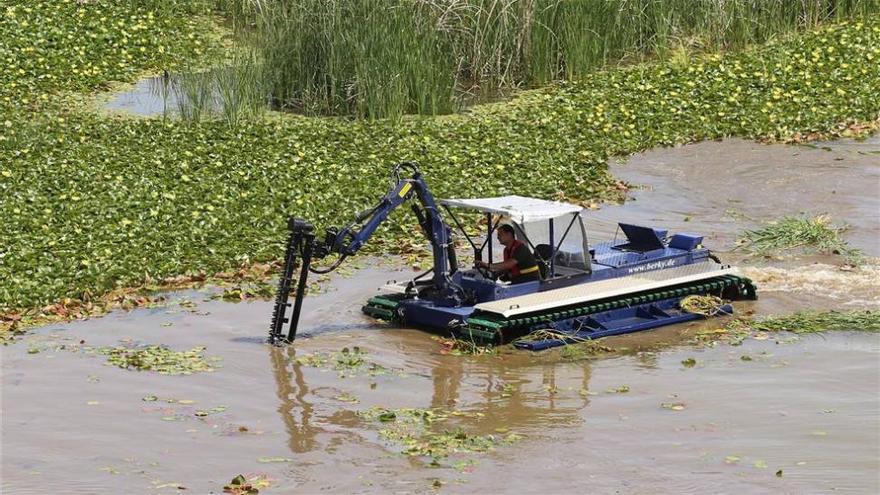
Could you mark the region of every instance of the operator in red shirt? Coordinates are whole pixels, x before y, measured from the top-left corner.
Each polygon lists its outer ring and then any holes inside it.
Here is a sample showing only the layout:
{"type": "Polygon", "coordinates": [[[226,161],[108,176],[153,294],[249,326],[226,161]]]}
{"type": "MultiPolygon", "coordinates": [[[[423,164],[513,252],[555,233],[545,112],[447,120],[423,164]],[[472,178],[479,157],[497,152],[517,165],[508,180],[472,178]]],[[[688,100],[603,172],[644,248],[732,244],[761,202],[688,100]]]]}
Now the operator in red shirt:
{"type": "Polygon", "coordinates": [[[499,263],[488,263],[481,260],[476,262],[477,266],[485,267],[494,272],[499,272],[501,280],[509,280],[513,284],[539,280],[540,276],[539,268],[535,257],[524,243],[516,239],[514,228],[508,224],[501,224],[497,230],[497,238],[500,243],[505,246],[503,253],[503,261],[499,263]]]}

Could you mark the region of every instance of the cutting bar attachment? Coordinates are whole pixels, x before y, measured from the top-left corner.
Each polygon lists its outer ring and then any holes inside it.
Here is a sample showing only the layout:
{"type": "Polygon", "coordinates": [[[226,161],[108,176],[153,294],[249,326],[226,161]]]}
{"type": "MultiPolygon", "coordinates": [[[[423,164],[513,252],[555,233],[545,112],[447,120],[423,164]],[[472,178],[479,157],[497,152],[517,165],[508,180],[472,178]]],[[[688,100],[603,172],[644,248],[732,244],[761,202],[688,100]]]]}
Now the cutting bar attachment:
{"type": "Polygon", "coordinates": [[[283,344],[293,342],[296,336],[297,329],[312,256],[315,236],[313,225],[301,219],[291,218],[289,222],[290,235],[288,239],[283,270],[279,282],[268,340],[269,344],[283,344]],[[287,311],[291,306],[289,298],[298,257],[301,264],[292,313],[288,319],[287,311]],[[286,336],[283,331],[286,323],[289,323],[289,329],[286,336]]]}

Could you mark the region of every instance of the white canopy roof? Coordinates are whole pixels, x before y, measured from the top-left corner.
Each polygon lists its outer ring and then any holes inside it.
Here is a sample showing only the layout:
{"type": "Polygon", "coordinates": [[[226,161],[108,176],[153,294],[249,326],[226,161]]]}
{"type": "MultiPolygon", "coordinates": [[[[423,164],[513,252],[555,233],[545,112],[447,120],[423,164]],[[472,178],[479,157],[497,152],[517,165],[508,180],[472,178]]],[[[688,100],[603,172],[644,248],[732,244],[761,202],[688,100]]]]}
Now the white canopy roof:
{"type": "Polygon", "coordinates": [[[512,195],[503,197],[487,198],[459,199],[445,199],[440,202],[450,207],[458,207],[471,209],[489,213],[501,214],[509,217],[515,222],[520,224],[534,221],[547,220],[569,214],[578,213],[583,209],[579,206],[567,203],[512,195]]]}

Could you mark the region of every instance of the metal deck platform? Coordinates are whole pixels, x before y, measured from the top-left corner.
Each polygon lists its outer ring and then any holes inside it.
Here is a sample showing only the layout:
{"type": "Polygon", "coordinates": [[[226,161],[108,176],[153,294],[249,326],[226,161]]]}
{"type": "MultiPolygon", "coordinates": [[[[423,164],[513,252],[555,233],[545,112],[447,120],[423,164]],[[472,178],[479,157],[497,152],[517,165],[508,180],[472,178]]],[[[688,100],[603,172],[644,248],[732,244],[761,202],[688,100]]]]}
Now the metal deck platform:
{"type": "Polygon", "coordinates": [[[558,307],[572,305],[644,291],[653,290],[669,286],[693,282],[718,276],[732,274],[735,270],[712,261],[707,261],[673,268],[645,272],[629,276],[604,280],[489,302],[477,304],[475,309],[501,315],[506,318],[517,315],[542,311],[558,307]]]}

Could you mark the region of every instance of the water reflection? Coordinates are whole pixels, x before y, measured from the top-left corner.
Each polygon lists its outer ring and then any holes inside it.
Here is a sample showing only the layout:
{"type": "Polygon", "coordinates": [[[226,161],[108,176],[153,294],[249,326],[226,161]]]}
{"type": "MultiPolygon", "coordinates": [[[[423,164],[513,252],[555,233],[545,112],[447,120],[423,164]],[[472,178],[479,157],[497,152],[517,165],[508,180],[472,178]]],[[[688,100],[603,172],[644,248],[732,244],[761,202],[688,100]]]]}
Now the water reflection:
{"type": "Polygon", "coordinates": [[[162,76],[146,78],[138,81],[132,89],[117,94],[105,104],[105,108],[109,110],[123,111],[142,116],[167,116],[177,113],[181,96],[178,91],[172,89],[172,77],[166,70],[162,76]]]}
{"type": "MultiPolygon", "coordinates": [[[[387,397],[399,397],[401,392],[416,399],[381,405],[388,408],[417,407],[429,399],[425,406],[448,413],[460,412],[437,426],[441,428],[460,426],[473,434],[485,434],[504,430],[527,435],[545,432],[547,428],[572,426],[583,422],[582,410],[589,405],[588,391],[590,378],[589,363],[567,364],[555,362],[536,363],[527,359],[471,359],[455,356],[443,356],[433,361],[429,375],[392,378],[394,387],[399,387],[387,397]],[[423,393],[426,380],[430,380],[431,392],[430,399],[423,393]]],[[[367,426],[354,413],[352,408],[343,406],[316,391],[336,388],[327,386],[309,387],[308,372],[295,358],[295,347],[282,348],[267,346],[276,383],[276,392],[279,402],[278,411],[287,431],[289,448],[293,453],[304,453],[323,449],[318,434],[333,434],[327,446],[343,440],[337,434],[351,433],[353,442],[362,442],[363,436],[357,432],[367,426]]],[[[346,387],[356,396],[363,398],[371,394],[367,380],[346,380],[346,387]]]]}
{"type": "Polygon", "coordinates": [[[280,403],[278,410],[287,430],[289,439],[289,446],[292,452],[299,453],[309,452],[315,449],[317,445],[316,435],[322,430],[312,425],[312,417],[314,413],[313,405],[305,399],[309,392],[304,378],[301,365],[295,361],[295,350],[293,346],[280,347],[267,345],[270,351],[270,358],[276,382],[276,393],[280,403]],[[292,363],[289,370],[287,364],[292,363]]]}
{"type": "Polygon", "coordinates": [[[537,364],[518,362],[510,364],[487,362],[476,363],[460,357],[451,357],[432,368],[433,393],[430,407],[444,410],[463,409],[470,413],[481,413],[493,427],[515,428],[519,426],[576,422],[580,420],[580,410],[589,404],[587,393],[590,376],[589,364],[560,366],[558,362],[537,364]],[[480,381],[480,386],[461,392],[463,382],[480,381]]]}

